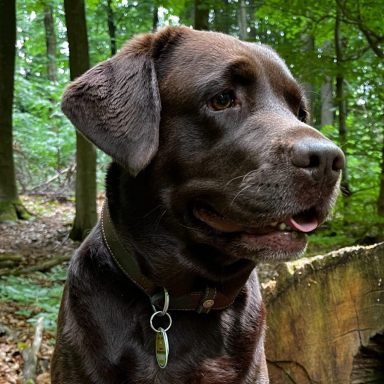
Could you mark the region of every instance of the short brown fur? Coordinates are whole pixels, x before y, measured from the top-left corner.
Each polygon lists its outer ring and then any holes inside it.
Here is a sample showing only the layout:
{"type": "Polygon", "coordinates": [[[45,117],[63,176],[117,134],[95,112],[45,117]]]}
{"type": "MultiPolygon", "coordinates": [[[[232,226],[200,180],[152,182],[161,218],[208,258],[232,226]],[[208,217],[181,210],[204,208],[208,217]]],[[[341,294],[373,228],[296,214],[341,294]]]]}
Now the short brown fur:
{"type": "Polygon", "coordinates": [[[81,133],[113,158],[106,182],[107,200],[113,224],[123,244],[131,250],[144,275],[157,286],[168,288],[171,299],[208,286],[233,292],[234,287],[243,286],[235,301],[225,309],[202,314],[193,311],[172,311],[173,324],[169,332],[170,351],[168,367],[161,369],[156,363],[154,348],[154,333],[148,324],[152,311],[148,296],[123,274],[114,261],[103,241],[99,223],[78,250],[71,261],[59,317],[57,343],[52,363],[52,384],[265,384],[269,383],[264,351],[265,311],[254,266],[261,261],[288,259],[304,250],[304,236],[276,231],[274,222],[300,221],[302,228],[325,220],[336,196],[344,155],[336,146],[307,124],[306,102],[301,90],[283,62],[273,50],[265,46],[241,42],[233,37],[211,32],[200,32],[181,27],[168,29],[134,38],[113,58],[96,66],[71,84],[65,92],[62,109],[81,133]],[[220,100],[229,101],[222,110],[220,100]]]}

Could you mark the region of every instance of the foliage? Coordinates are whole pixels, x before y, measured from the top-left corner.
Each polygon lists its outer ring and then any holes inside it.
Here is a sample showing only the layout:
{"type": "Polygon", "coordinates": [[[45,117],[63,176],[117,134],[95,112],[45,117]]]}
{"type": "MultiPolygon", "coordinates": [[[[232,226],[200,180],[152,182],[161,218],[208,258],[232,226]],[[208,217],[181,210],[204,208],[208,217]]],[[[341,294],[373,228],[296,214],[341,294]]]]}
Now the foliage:
{"type": "MultiPolygon", "coordinates": [[[[346,82],[348,111],[347,126],[348,130],[347,145],[343,149],[347,155],[351,196],[339,199],[332,224],[328,224],[324,234],[331,237],[331,241],[340,238],[340,244],[351,243],[372,236],[379,240],[383,221],[376,215],[384,135],[383,109],[384,101],[384,66],[381,54],[384,28],[380,21],[383,10],[380,4],[366,0],[360,2],[324,0],[314,3],[295,0],[288,3],[281,0],[257,1],[252,0],[208,0],[203,4],[210,9],[209,28],[239,36],[240,4],[246,8],[247,40],[269,44],[280,53],[295,76],[303,83],[311,85],[312,112],[315,126],[337,143],[339,137],[337,124],[320,127],[320,88],[326,77],[335,78],[336,72],[334,38],[336,9],[337,3],[342,11],[342,24],[341,28],[343,53],[342,71],[346,82]]],[[[17,65],[14,117],[15,153],[19,186],[24,191],[33,191],[40,186],[57,189],[68,194],[73,194],[73,174],[75,163],[75,137],[73,128],[60,111],[60,100],[64,87],[69,82],[68,63],[68,49],[62,0],[19,0],[18,5],[18,22],[17,65]],[[46,4],[53,4],[57,46],[56,63],[58,68],[56,82],[50,82],[47,77],[47,60],[43,16],[46,4]]],[[[107,7],[110,2],[118,49],[135,34],[152,30],[156,11],[158,16],[158,26],[181,23],[192,26],[194,4],[192,0],[167,1],[153,0],[134,1],[122,0],[86,0],[86,9],[90,51],[92,65],[111,56],[111,37],[108,32],[108,18],[107,7]]],[[[103,185],[103,175],[109,159],[99,152],[99,185],[103,185]]],[[[336,118],[338,113],[335,108],[332,112],[336,118]]]]}
{"type": "MultiPolygon", "coordinates": [[[[347,145],[343,149],[346,154],[351,195],[339,199],[332,222],[328,223],[323,231],[311,236],[310,252],[321,249],[321,245],[326,248],[374,241],[383,240],[383,219],[377,215],[377,204],[379,192],[379,183],[382,172],[381,165],[384,140],[383,103],[383,61],[372,48],[358,23],[362,23],[364,28],[374,35],[383,37],[383,25],[377,22],[377,15],[383,13],[382,7],[377,3],[366,1],[361,2],[339,1],[343,11],[341,31],[343,52],[342,71],[346,80],[347,122],[347,145]]],[[[259,36],[257,40],[272,45],[284,58],[295,76],[303,82],[310,83],[315,94],[311,94],[314,123],[330,139],[339,142],[338,124],[321,127],[319,119],[320,101],[320,87],[327,77],[335,78],[336,71],[334,39],[336,3],[326,0],[315,3],[305,3],[301,0],[285,3],[279,0],[270,0],[257,9],[255,14],[257,22],[266,33],[259,36]],[[307,44],[307,37],[313,38],[313,46],[307,44]]],[[[336,119],[338,112],[335,108],[334,113],[336,119]]]]}
{"type": "Polygon", "coordinates": [[[45,328],[49,330],[55,330],[59,306],[63,288],[63,282],[65,279],[65,270],[61,267],[57,267],[47,274],[39,273],[26,277],[12,276],[12,275],[0,277],[0,300],[4,301],[17,302],[19,305],[19,310],[15,313],[26,318],[28,322],[35,323],[38,318],[43,316],[45,321],[45,328]]]}

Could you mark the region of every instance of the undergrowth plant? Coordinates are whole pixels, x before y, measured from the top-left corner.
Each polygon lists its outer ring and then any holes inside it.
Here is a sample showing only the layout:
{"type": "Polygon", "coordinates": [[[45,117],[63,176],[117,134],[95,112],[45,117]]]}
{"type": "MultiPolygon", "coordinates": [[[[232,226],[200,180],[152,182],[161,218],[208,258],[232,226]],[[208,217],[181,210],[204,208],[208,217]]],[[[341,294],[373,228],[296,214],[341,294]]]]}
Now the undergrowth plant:
{"type": "Polygon", "coordinates": [[[10,302],[17,303],[19,308],[15,313],[25,318],[28,323],[34,324],[40,316],[44,316],[45,330],[55,331],[56,327],[57,315],[59,308],[63,287],[66,275],[66,271],[64,267],[58,266],[48,273],[35,273],[28,276],[18,276],[8,275],[0,277],[0,300],[4,302],[10,302]]]}

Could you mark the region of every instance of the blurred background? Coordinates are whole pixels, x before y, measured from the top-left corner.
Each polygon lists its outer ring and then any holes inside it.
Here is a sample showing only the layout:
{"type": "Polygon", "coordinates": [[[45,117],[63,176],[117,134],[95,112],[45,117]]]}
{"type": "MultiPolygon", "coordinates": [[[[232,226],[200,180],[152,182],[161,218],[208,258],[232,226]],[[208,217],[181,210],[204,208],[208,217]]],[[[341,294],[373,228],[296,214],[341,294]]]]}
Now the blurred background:
{"type": "Polygon", "coordinates": [[[310,235],[309,255],[322,254],[345,246],[374,244],[384,239],[384,3],[380,0],[321,0],[316,2],[275,0],[191,0],[169,1],[145,0],[0,0],[0,383],[39,382],[48,382],[49,361],[55,334],[55,323],[67,263],[73,251],[96,222],[98,210],[103,200],[105,171],[110,159],[79,136],[60,110],[60,99],[66,85],[89,68],[117,52],[127,40],[137,33],[150,32],[168,25],[183,25],[230,34],[243,40],[270,45],[283,57],[293,74],[303,86],[311,105],[311,124],[339,145],[346,153],[347,163],[341,184],[341,191],[333,216],[316,234],[310,235]],[[41,331],[42,337],[38,354],[33,351],[31,343],[41,331]],[[25,369],[33,366],[31,377],[25,369]],[[37,327],[40,316],[45,319],[37,327]]]}

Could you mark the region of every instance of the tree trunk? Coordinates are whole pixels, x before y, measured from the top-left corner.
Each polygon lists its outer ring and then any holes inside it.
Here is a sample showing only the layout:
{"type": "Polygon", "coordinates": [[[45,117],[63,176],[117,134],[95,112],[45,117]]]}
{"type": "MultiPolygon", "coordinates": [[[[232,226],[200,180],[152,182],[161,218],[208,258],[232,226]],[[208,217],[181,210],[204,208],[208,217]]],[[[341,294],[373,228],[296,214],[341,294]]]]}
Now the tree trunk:
{"type": "Polygon", "coordinates": [[[15,0],[0,0],[0,222],[7,221],[14,221],[18,218],[24,219],[28,216],[21,203],[18,197],[16,183],[15,170],[13,154],[12,111],[14,91],[14,81],[16,45],[16,13],[15,0]]]}
{"type": "MultiPolygon", "coordinates": [[[[47,76],[49,81],[56,84],[57,78],[57,74],[56,53],[57,43],[54,20],[53,7],[52,3],[49,0],[44,3],[44,23],[47,59],[47,76]]],[[[56,166],[55,166],[58,177],[60,183],[60,172],[62,164],[62,157],[61,148],[58,144],[56,147],[56,166]]],[[[51,122],[51,129],[58,137],[60,132],[60,128],[57,119],[54,117],[52,117],[51,122]]],[[[50,116],[54,110],[56,102],[53,97],[49,99],[53,106],[49,110],[50,116]]]]}
{"type": "Polygon", "coordinates": [[[238,15],[239,21],[239,36],[241,40],[247,40],[248,38],[248,32],[247,27],[248,29],[247,17],[247,13],[245,0],[240,0],[239,17],[238,15]]]}
{"type": "MultiPolygon", "coordinates": [[[[315,101],[314,99],[315,93],[313,84],[307,81],[306,80],[303,84],[304,91],[309,101],[309,106],[311,111],[309,124],[314,125],[314,121],[316,120],[314,117],[314,108],[315,101]]],[[[303,54],[312,56],[315,49],[315,41],[314,36],[310,35],[303,35],[302,40],[304,44],[304,50],[303,54]]]]}
{"type": "Polygon", "coordinates": [[[347,115],[346,100],[344,89],[345,82],[343,72],[343,67],[342,63],[343,59],[343,52],[340,27],[341,21],[341,12],[339,7],[337,4],[337,11],[335,25],[335,40],[336,62],[337,71],[336,80],[336,104],[338,111],[339,135],[340,145],[346,156],[346,163],[342,175],[341,188],[344,195],[344,207],[348,209],[348,197],[350,194],[350,188],[348,179],[347,156],[346,152],[347,150],[347,132],[346,119],[347,115]]]}
{"type": "Polygon", "coordinates": [[[157,30],[159,19],[158,12],[158,8],[155,4],[153,11],[153,19],[152,28],[152,32],[155,32],[157,30]]]}
{"type": "Polygon", "coordinates": [[[114,20],[114,13],[111,5],[112,1],[113,0],[107,0],[107,13],[108,31],[110,39],[110,44],[111,56],[115,55],[117,51],[116,42],[116,28],[114,20]]]}
{"type": "Polygon", "coordinates": [[[321,100],[321,117],[320,126],[323,127],[327,125],[333,125],[334,121],[332,88],[332,81],[331,77],[327,76],[326,75],[324,83],[321,86],[320,92],[321,100]]]}
{"type": "Polygon", "coordinates": [[[256,7],[253,1],[248,4],[247,11],[248,17],[249,23],[248,21],[249,27],[248,40],[251,41],[256,41],[257,39],[257,35],[258,33],[256,27],[256,18],[257,20],[256,13],[256,7]]]}
{"type": "Polygon", "coordinates": [[[77,165],[76,178],[76,214],[74,223],[69,237],[74,240],[81,240],[85,238],[95,224],[97,220],[96,195],[96,152],[95,147],[78,132],[76,134],[76,161],[77,165]]]}
{"type": "MultiPolygon", "coordinates": [[[[82,240],[88,233],[97,221],[96,202],[96,154],[94,146],[78,133],[77,135],[76,158],[77,162],[76,183],[76,214],[73,226],[70,235],[73,240],[82,240]]],[[[85,14],[84,0],[64,0],[65,15],[70,55],[69,58],[71,80],[75,79],[86,71],[89,67],[89,56],[88,43],[85,14]]]]}
{"type": "Polygon", "coordinates": [[[195,0],[194,5],[194,28],[198,30],[209,30],[209,12],[210,10],[207,4],[202,0],[195,0]]]}
{"type": "Polygon", "coordinates": [[[378,200],[377,205],[378,211],[378,215],[383,216],[384,216],[384,140],[383,138],[382,147],[381,165],[380,184],[380,188],[378,200]]]}
{"type": "Polygon", "coordinates": [[[53,82],[56,82],[57,78],[56,53],[56,36],[54,24],[53,11],[53,7],[51,3],[47,3],[44,7],[44,22],[46,43],[47,53],[47,58],[48,62],[47,67],[48,79],[53,82]]]}
{"type": "Polygon", "coordinates": [[[213,29],[216,31],[228,34],[230,33],[232,19],[231,8],[228,2],[228,0],[223,0],[220,5],[220,7],[216,6],[213,9],[214,20],[213,29]]]}
{"type": "Polygon", "coordinates": [[[269,366],[270,382],[274,384],[321,384],[384,384],[384,292],[383,288],[384,264],[384,242],[366,247],[356,246],[342,249],[325,255],[302,259],[282,264],[277,269],[278,274],[273,281],[265,282],[263,295],[267,310],[267,330],[266,353],[269,366]]]}

